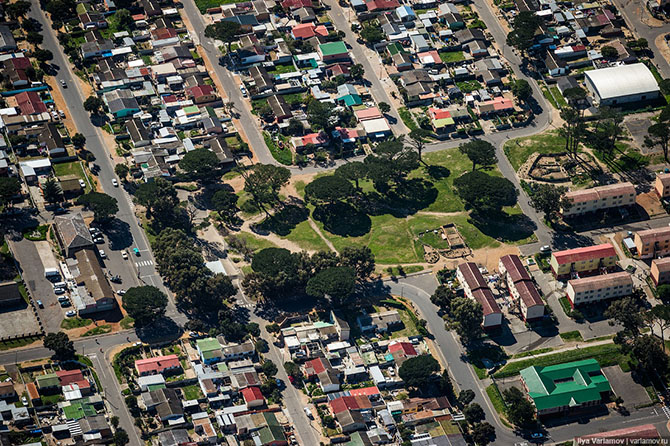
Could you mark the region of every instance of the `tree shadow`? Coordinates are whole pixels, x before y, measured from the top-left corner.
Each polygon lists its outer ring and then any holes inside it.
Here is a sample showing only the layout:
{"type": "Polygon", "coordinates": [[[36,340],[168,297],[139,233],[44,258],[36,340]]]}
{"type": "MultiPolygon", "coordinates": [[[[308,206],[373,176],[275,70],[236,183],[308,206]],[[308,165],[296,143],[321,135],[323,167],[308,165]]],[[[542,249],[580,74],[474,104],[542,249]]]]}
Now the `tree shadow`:
{"type": "Polygon", "coordinates": [[[517,242],[525,239],[531,236],[538,227],[528,216],[521,214],[510,215],[505,212],[493,215],[483,215],[474,212],[470,215],[469,222],[484,234],[499,241],[506,242],[517,242]]]}
{"type": "Polygon", "coordinates": [[[436,200],[438,195],[438,191],[431,182],[424,179],[417,178],[408,180],[400,184],[385,194],[373,191],[366,194],[362,210],[371,215],[380,215],[388,213],[398,218],[403,218],[414,214],[420,210],[426,208],[436,200]]]}
{"type": "Polygon", "coordinates": [[[204,187],[200,188],[198,192],[192,195],[193,198],[191,202],[197,209],[202,210],[212,210],[213,206],[211,201],[213,196],[217,191],[222,190],[227,190],[230,192],[235,192],[231,186],[227,184],[216,183],[214,184],[208,184],[204,187]]]}
{"type": "Polygon", "coordinates": [[[171,318],[164,317],[145,327],[140,327],[135,330],[137,335],[142,342],[147,343],[171,342],[179,338],[183,330],[171,318]]]}
{"type": "Polygon", "coordinates": [[[309,214],[309,210],[303,206],[295,204],[285,204],[280,210],[256,225],[252,225],[252,230],[260,234],[274,233],[280,236],[286,236],[300,223],[308,219],[309,214]]]}
{"type": "Polygon", "coordinates": [[[432,179],[436,180],[440,180],[448,177],[452,174],[449,169],[443,166],[435,165],[426,165],[424,168],[426,172],[432,179]]]}
{"type": "Polygon", "coordinates": [[[347,237],[357,237],[367,234],[371,229],[371,219],[367,214],[358,210],[349,203],[341,202],[330,204],[317,206],[313,211],[312,216],[323,224],[325,229],[329,232],[336,235],[347,237]]]}
{"type": "Polygon", "coordinates": [[[131,233],[129,224],[124,221],[117,218],[115,218],[101,228],[109,240],[109,248],[113,251],[119,251],[130,247],[133,243],[133,237],[131,233]]]}

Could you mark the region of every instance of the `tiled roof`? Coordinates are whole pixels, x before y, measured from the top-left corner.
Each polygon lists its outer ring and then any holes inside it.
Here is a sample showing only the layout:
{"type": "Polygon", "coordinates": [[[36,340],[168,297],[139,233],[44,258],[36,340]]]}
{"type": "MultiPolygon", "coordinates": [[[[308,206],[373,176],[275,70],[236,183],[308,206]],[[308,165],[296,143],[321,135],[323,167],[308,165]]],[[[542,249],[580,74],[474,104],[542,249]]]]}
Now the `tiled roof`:
{"type": "Polygon", "coordinates": [[[403,351],[405,355],[410,356],[417,356],[418,354],[412,344],[408,342],[393,342],[389,344],[388,349],[391,354],[397,351],[403,351]]]}
{"type": "Polygon", "coordinates": [[[538,291],[534,284],[530,281],[521,281],[514,284],[517,292],[527,308],[534,306],[540,305],[544,306],[544,303],[540,296],[538,291]]]}
{"type": "Polygon", "coordinates": [[[466,283],[460,285],[466,286],[472,291],[476,290],[481,288],[488,289],[488,285],[478,268],[476,264],[472,262],[466,262],[458,265],[458,269],[463,276],[466,283]]]}
{"type": "Polygon", "coordinates": [[[497,314],[502,313],[490,289],[488,288],[481,288],[472,292],[474,298],[482,307],[484,316],[492,314],[497,314]]]}
{"type": "Polygon", "coordinates": [[[632,285],[632,278],[630,274],[624,270],[620,272],[612,273],[601,275],[570,280],[569,285],[576,293],[598,289],[605,287],[632,285]]]}
{"type": "Polygon", "coordinates": [[[179,367],[180,363],[177,355],[172,355],[162,356],[143,359],[135,361],[135,366],[138,372],[142,374],[149,372],[161,372],[166,369],[170,368],[179,367]]]}
{"type": "Polygon", "coordinates": [[[501,256],[500,261],[503,265],[505,269],[507,274],[509,274],[513,283],[525,280],[530,281],[531,278],[518,255],[506,255],[502,257],[501,256]]]}
{"type": "Polygon", "coordinates": [[[255,401],[264,400],[262,393],[259,387],[254,386],[250,387],[243,388],[241,392],[244,398],[247,403],[255,401]]]}
{"type": "Polygon", "coordinates": [[[573,249],[556,252],[552,254],[559,265],[573,263],[586,260],[611,257],[616,256],[616,252],[613,246],[608,243],[586,247],[577,248],[573,249]]]}

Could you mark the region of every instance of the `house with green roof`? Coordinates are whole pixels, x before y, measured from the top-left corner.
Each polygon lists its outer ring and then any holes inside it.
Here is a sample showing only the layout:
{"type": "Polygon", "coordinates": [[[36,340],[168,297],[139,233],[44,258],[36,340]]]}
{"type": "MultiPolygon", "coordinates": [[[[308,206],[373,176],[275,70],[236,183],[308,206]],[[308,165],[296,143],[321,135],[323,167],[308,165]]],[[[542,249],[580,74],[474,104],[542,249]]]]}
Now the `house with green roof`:
{"type": "Polygon", "coordinates": [[[222,358],[222,348],[219,342],[216,338],[204,338],[196,341],[197,350],[201,359],[204,364],[211,364],[220,361],[222,358]]]}
{"type": "Polygon", "coordinates": [[[50,373],[46,374],[40,375],[36,377],[36,383],[37,387],[41,392],[41,390],[54,389],[60,387],[60,382],[58,377],[56,373],[50,373]]]}
{"type": "Polygon", "coordinates": [[[526,391],[536,407],[538,416],[560,413],[571,412],[586,407],[601,405],[608,399],[612,392],[610,384],[607,378],[603,373],[597,360],[593,359],[572,362],[544,367],[532,366],[520,371],[522,382],[526,391]]]}
{"type": "Polygon", "coordinates": [[[337,42],[332,42],[321,44],[319,46],[318,52],[321,58],[324,63],[328,63],[336,61],[348,60],[350,59],[349,52],[344,42],[340,41],[335,41],[337,42]]]}

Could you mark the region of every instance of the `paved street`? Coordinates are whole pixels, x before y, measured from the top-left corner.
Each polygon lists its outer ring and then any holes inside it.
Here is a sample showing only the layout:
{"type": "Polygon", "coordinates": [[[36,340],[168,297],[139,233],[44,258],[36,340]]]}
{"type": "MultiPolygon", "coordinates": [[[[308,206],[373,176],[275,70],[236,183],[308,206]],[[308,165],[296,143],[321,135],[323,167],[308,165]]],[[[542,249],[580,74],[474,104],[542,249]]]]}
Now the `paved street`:
{"type": "MultiPolygon", "coordinates": [[[[491,383],[487,380],[479,380],[470,366],[461,360],[461,356],[464,352],[460,343],[452,332],[446,330],[443,319],[437,314],[437,309],[430,301],[430,296],[438,285],[436,280],[432,274],[423,274],[402,279],[397,282],[388,280],[383,282],[390,293],[404,297],[412,301],[418,309],[422,318],[426,319],[429,330],[433,335],[435,342],[440,349],[439,353],[448,365],[454,381],[459,389],[471,389],[476,393],[475,401],[484,409],[487,421],[495,426],[497,438],[493,444],[513,445],[524,440],[501,423],[485,392],[484,386],[491,383]]],[[[550,442],[560,442],[571,440],[576,436],[605,431],[652,422],[659,428],[659,432],[668,433],[666,426],[668,419],[660,409],[652,408],[636,410],[629,406],[631,413],[625,416],[614,412],[607,416],[588,420],[584,419],[576,419],[567,424],[549,428],[550,442]]]]}
{"type": "MultiPolygon", "coordinates": [[[[134,276],[140,278],[135,284],[123,283],[125,288],[138,284],[145,284],[157,286],[167,292],[163,286],[162,281],[153,264],[153,257],[143,230],[138,223],[130,195],[121,187],[114,187],[111,179],[118,179],[114,172],[114,165],[109,152],[114,148],[107,148],[103,142],[101,130],[92,124],[89,113],[83,109],[84,94],[79,87],[78,80],[71,67],[58,42],[54,31],[37,1],[33,0],[29,16],[40,22],[43,26],[42,33],[44,37],[42,47],[51,51],[54,57],[52,64],[58,70],[57,79],[66,81],[68,88],[58,86],[68,106],[68,112],[76,124],[78,129],[86,138],[86,148],[96,156],[95,164],[99,166],[98,179],[105,193],[117,199],[119,211],[116,215],[116,222],[105,229],[106,235],[111,239],[108,265],[112,272],[119,274],[120,269],[128,269],[124,276],[134,276]],[[121,254],[122,249],[131,249],[139,248],[143,260],[151,260],[151,264],[132,270],[133,264],[122,259],[121,254]]],[[[183,323],[184,319],[179,316],[171,299],[168,306],[167,315],[183,323]]]]}

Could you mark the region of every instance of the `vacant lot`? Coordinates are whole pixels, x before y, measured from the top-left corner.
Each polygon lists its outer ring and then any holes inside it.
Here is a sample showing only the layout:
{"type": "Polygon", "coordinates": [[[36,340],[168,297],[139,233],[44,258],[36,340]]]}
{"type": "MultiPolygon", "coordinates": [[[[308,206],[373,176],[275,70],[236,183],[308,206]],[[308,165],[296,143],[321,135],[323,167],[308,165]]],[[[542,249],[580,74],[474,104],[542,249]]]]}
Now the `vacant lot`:
{"type": "Polygon", "coordinates": [[[564,152],[565,139],[559,135],[557,131],[550,131],[529,137],[513,139],[505,143],[504,148],[504,152],[515,170],[518,170],[529,157],[534,153],[539,153],[543,154],[564,152]]]}

